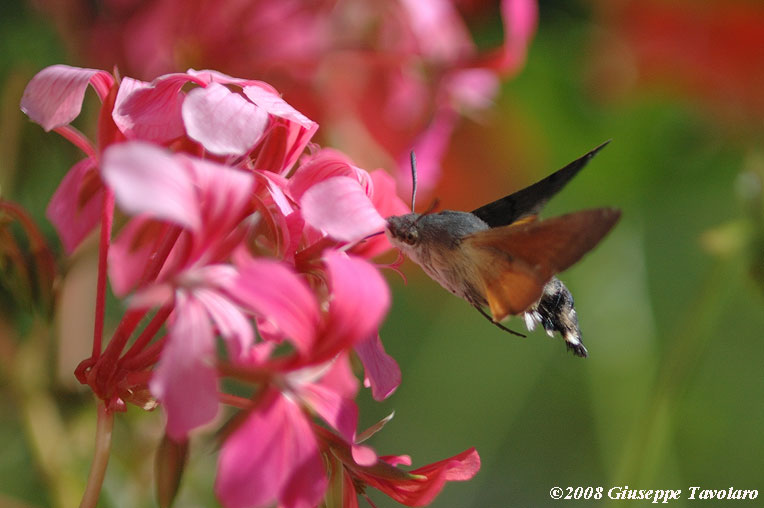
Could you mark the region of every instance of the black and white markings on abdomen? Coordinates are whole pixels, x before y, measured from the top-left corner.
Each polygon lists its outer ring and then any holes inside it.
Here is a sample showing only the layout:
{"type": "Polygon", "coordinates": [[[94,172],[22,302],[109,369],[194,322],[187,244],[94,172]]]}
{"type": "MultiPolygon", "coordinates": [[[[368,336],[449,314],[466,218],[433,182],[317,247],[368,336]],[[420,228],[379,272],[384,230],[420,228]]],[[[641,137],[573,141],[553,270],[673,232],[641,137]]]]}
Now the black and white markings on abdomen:
{"type": "Polygon", "coordinates": [[[533,330],[537,324],[541,324],[551,338],[555,331],[560,332],[568,347],[576,356],[587,357],[588,353],[586,347],[582,344],[581,332],[579,327],[572,294],[562,282],[555,277],[545,285],[543,293],[539,301],[530,308],[524,315],[526,326],[529,330],[533,330]]]}

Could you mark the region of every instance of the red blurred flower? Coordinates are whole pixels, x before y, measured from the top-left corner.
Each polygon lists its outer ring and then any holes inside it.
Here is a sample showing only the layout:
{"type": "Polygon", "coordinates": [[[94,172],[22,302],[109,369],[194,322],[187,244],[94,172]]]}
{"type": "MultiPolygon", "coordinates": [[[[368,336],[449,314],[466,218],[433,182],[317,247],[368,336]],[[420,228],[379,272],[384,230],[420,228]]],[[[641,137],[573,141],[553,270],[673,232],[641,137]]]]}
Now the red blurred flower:
{"type": "Polygon", "coordinates": [[[457,118],[463,113],[490,107],[501,79],[510,76],[522,67],[536,24],[536,0],[506,0],[480,3],[449,0],[382,0],[375,2],[337,2],[333,0],[210,0],[141,2],[134,0],[110,0],[96,6],[84,0],[60,3],[53,0],[40,0],[41,7],[52,14],[75,53],[93,66],[110,68],[116,64],[124,73],[145,78],[193,67],[213,67],[237,75],[255,76],[275,85],[299,109],[320,122],[333,139],[339,139],[344,149],[366,164],[399,163],[401,182],[409,183],[407,154],[413,147],[420,153],[421,189],[426,192],[440,177],[440,163],[457,118]],[[479,50],[467,26],[472,19],[500,18],[503,23],[503,41],[495,47],[479,50]]]}
{"type": "Polygon", "coordinates": [[[597,4],[600,22],[606,29],[603,37],[595,41],[596,54],[593,86],[610,95],[623,93],[635,86],[664,86],[701,101],[722,118],[733,124],[743,121],[759,126],[764,113],[764,18],[764,4],[756,0],[715,0],[700,2],[689,0],[625,0],[618,2],[601,2],[597,4]]]}

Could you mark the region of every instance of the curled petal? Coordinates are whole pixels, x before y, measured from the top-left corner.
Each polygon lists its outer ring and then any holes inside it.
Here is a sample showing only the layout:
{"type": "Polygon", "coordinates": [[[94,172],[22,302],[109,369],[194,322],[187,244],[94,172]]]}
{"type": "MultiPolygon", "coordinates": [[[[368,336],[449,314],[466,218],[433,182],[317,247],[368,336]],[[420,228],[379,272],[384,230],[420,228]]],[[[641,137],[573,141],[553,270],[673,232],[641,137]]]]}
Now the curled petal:
{"type": "Polygon", "coordinates": [[[481,465],[480,458],[475,448],[471,448],[457,455],[432,464],[427,465],[410,472],[411,474],[429,476],[436,472],[440,471],[444,471],[446,481],[465,481],[469,480],[475,476],[479,470],[481,465]]]}
{"type": "Polygon", "coordinates": [[[217,387],[217,378],[215,370],[211,365],[214,357],[214,334],[207,315],[201,303],[191,298],[180,295],[177,300],[174,319],[171,325],[168,340],[162,352],[160,362],[150,383],[151,392],[162,403],[167,416],[167,434],[177,441],[183,440],[191,429],[209,422],[216,416],[218,408],[217,387]]]}
{"type": "Polygon", "coordinates": [[[188,135],[203,145],[206,150],[217,155],[243,155],[251,149],[262,135],[267,124],[268,113],[222,85],[213,82],[204,88],[196,88],[188,93],[182,107],[182,116],[188,135]]]}
{"type": "Polygon", "coordinates": [[[271,116],[272,120],[267,136],[257,155],[255,167],[275,172],[281,174],[286,174],[303,151],[318,128],[318,124],[295,109],[280,97],[272,87],[257,81],[254,85],[244,87],[244,94],[255,104],[264,110],[271,116]]]}
{"type": "Polygon", "coordinates": [[[200,211],[194,184],[187,170],[166,151],[148,143],[136,141],[109,146],[104,153],[102,168],[103,177],[114,191],[117,202],[127,212],[133,214],[145,213],[159,219],[170,221],[193,230],[200,228],[200,211]]]}
{"type": "Polygon", "coordinates": [[[266,111],[268,114],[285,119],[296,124],[310,132],[311,136],[318,128],[318,124],[305,116],[294,108],[276,93],[270,89],[262,86],[245,86],[243,90],[244,94],[256,105],[266,111]]]}
{"type": "Polygon", "coordinates": [[[369,176],[367,172],[355,166],[351,160],[344,154],[336,150],[330,149],[323,149],[315,154],[306,157],[289,181],[289,191],[295,200],[299,200],[307,190],[316,184],[335,176],[346,176],[357,180],[366,194],[371,194],[370,190],[371,185],[369,176]]]}
{"type": "Polygon", "coordinates": [[[318,303],[305,281],[283,264],[275,261],[261,259],[240,261],[239,275],[231,291],[242,303],[263,318],[276,325],[283,335],[290,339],[298,350],[304,353],[310,350],[315,340],[320,320],[318,303]]]}
{"type": "Polygon", "coordinates": [[[369,235],[383,230],[385,226],[385,221],[377,211],[364,191],[354,179],[343,176],[336,176],[314,185],[304,193],[300,201],[303,217],[307,223],[316,228],[324,231],[330,236],[340,241],[353,242],[360,240],[369,235]]]}
{"type": "Polygon", "coordinates": [[[184,96],[181,92],[182,86],[189,80],[176,75],[172,78],[161,79],[152,84],[143,82],[126,77],[122,78],[112,115],[115,123],[126,137],[164,143],[182,136],[185,132],[181,116],[181,108],[184,96]]]}
{"type": "Polygon", "coordinates": [[[310,508],[317,506],[327,487],[327,479],[319,449],[308,420],[297,405],[274,390],[270,390],[264,394],[260,404],[224,443],[220,455],[215,491],[226,508],[246,508],[266,506],[278,501],[280,506],[287,508],[310,508]]]}
{"type": "Polygon", "coordinates": [[[68,124],[79,115],[86,90],[89,84],[93,86],[102,99],[106,96],[114,81],[112,76],[105,71],[83,68],[78,68],[65,65],[53,65],[42,70],[34,76],[25,89],[21,102],[21,109],[31,119],[42,126],[46,131],[68,124]]]}
{"type": "Polygon", "coordinates": [[[364,382],[366,386],[371,386],[372,392],[374,399],[380,401],[385,399],[391,395],[401,383],[401,373],[400,368],[394,358],[387,354],[378,334],[360,342],[354,347],[364,367],[364,382]]]}
{"type": "Polygon", "coordinates": [[[51,199],[45,214],[56,228],[66,252],[70,254],[95,227],[99,221],[104,189],[93,159],[87,158],[75,164],[65,176],[51,199]]]}
{"type": "Polygon", "coordinates": [[[439,493],[448,481],[464,481],[472,478],[478,471],[480,467],[480,459],[475,449],[472,448],[455,456],[417,469],[406,473],[395,468],[388,466],[389,463],[399,463],[398,458],[380,457],[381,461],[371,468],[365,469],[359,468],[354,471],[365,483],[382,491],[396,501],[407,506],[424,506],[430,504],[439,493]]]}

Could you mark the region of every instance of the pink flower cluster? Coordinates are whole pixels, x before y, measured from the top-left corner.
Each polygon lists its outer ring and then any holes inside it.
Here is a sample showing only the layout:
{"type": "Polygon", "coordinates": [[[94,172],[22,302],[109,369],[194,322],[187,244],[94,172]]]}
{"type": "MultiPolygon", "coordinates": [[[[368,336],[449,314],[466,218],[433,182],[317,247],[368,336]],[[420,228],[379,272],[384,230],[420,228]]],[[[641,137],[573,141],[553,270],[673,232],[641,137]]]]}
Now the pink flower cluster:
{"type": "Polygon", "coordinates": [[[364,381],[377,401],[388,397],[400,383],[400,369],[383,348],[377,331],[391,303],[388,287],[370,258],[390,248],[384,235],[366,238],[385,227],[384,217],[408,212],[395,193],[393,179],[381,169],[368,173],[339,152],[308,144],[319,126],[288,104],[271,85],[207,70],[163,75],[149,83],[96,70],[56,65],[40,71],[27,86],[20,106],[33,121],[68,138],[86,155],[69,170],[49,204],[48,213],[68,253],[100,225],[99,274],[93,352],[74,372],[113,411],[124,411],[128,402],[149,409],[158,401],[167,415],[166,432],[171,439],[182,443],[194,429],[214,421],[223,403],[241,410],[220,449],[216,491],[225,507],[258,507],[276,503],[287,508],[319,506],[328,490],[343,492],[341,506],[353,507],[365,486],[376,487],[407,506],[427,505],[448,481],[470,479],[480,467],[477,453],[472,449],[449,459],[406,473],[396,466],[411,463],[407,457],[380,457],[361,442],[380,427],[364,433],[357,432],[358,410],[354,400],[360,385],[350,366],[351,355],[358,355],[364,367],[364,381]],[[95,144],[69,123],[78,116],[89,85],[102,101],[95,144]],[[110,340],[102,348],[103,322],[107,283],[128,308],[110,340]],[[221,378],[233,379],[250,390],[248,397],[223,392],[221,378]]]}
{"type": "Polygon", "coordinates": [[[356,154],[374,152],[370,159],[388,159],[398,164],[403,185],[409,184],[408,152],[415,147],[420,163],[420,190],[425,191],[437,183],[442,159],[460,117],[484,110],[491,105],[502,79],[515,74],[523,65],[537,22],[537,0],[379,0],[373,1],[301,0],[255,0],[222,2],[218,0],[158,0],[147,3],[133,0],[105,0],[94,6],[90,0],[40,0],[36,3],[52,14],[78,58],[98,67],[116,64],[133,75],[151,77],[189,67],[213,67],[235,74],[257,74],[287,93],[293,103],[319,121],[356,154]],[[481,48],[470,32],[497,32],[496,43],[481,48]]]}

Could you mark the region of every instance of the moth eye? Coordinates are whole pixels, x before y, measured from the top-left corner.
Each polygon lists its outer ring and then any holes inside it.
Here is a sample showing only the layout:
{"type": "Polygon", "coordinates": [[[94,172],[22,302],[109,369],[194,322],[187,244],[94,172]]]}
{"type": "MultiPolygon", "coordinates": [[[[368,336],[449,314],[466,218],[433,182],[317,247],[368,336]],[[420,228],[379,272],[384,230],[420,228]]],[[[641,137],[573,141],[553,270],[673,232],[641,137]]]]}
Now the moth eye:
{"type": "Polygon", "coordinates": [[[417,242],[418,240],[418,231],[415,229],[410,229],[404,234],[403,238],[404,242],[411,245],[417,242]]]}

